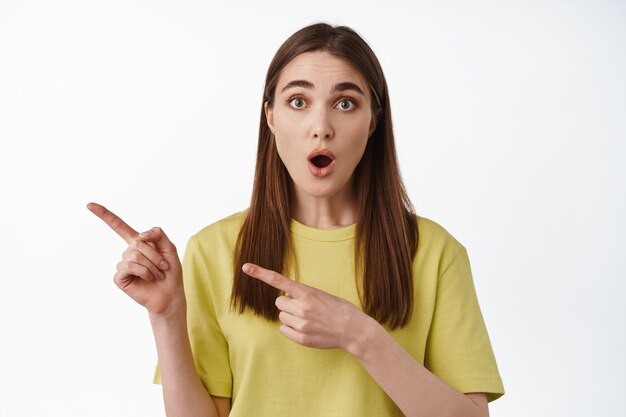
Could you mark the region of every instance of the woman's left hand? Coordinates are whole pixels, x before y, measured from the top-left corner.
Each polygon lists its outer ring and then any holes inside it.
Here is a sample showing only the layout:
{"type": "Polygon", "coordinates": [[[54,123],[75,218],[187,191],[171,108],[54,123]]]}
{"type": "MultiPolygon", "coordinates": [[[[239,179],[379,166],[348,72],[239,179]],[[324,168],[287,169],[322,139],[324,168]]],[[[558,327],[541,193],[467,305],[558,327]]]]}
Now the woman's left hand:
{"type": "Polygon", "coordinates": [[[247,263],[242,266],[243,272],[287,293],[277,298],[275,304],[280,309],[279,318],[282,323],[279,330],[285,336],[295,342],[309,347],[320,348],[341,348],[351,353],[355,353],[359,344],[370,332],[368,332],[376,322],[353,304],[346,300],[305,284],[296,282],[274,271],[266,269],[254,264],[247,263]]]}

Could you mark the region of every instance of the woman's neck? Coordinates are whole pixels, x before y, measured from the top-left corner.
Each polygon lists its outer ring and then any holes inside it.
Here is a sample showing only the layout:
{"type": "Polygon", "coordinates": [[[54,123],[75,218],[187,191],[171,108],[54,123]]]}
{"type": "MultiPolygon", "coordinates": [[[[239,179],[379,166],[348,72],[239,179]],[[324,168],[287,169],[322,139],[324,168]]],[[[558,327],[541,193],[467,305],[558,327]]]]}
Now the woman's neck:
{"type": "Polygon", "coordinates": [[[295,204],[292,216],[296,221],[308,226],[320,229],[335,229],[349,226],[356,221],[356,200],[354,194],[348,187],[332,196],[324,197],[317,197],[309,195],[296,188],[295,197],[295,204]]]}

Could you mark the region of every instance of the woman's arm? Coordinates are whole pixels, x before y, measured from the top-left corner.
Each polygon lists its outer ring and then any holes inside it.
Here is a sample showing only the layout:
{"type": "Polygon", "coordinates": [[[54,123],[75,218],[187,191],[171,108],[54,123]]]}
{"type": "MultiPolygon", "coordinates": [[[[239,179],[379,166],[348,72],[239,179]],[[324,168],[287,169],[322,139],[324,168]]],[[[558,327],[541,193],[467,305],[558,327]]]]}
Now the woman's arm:
{"type": "Polygon", "coordinates": [[[247,262],[242,268],[245,273],[283,291],[289,295],[277,297],[276,306],[280,309],[279,318],[283,324],[280,328],[281,333],[296,343],[315,348],[342,348],[355,357],[407,417],[484,417],[489,415],[485,394],[464,395],[448,385],[422,365],[397,343],[378,322],[346,300],[320,290],[292,280],[274,271],[268,270],[247,262]]]}
{"type": "Polygon", "coordinates": [[[213,397],[209,395],[196,372],[187,331],[186,305],[180,305],[163,315],[149,315],[155,339],[158,355],[166,414],[169,417],[224,417],[228,415],[230,410],[230,399],[222,397],[213,397]]]}
{"type": "Polygon", "coordinates": [[[186,301],[182,279],[182,269],[176,248],[161,228],[157,227],[140,234],[109,210],[96,203],[88,203],[87,208],[100,218],[129,244],[123,255],[123,260],[118,264],[114,280],[117,286],[138,303],[148,310],[154,334],[159,358],[166,413],[170,417],[182,416],[187,417],[223,417],[229,414],[231,400],[217,397],[213,400],[202,384],[196,371],[194,363],[187,330],[186,311],[186,301]]]}
{"type": "Polygon", "coordinates": [[[486,394],[482,393],[475,393],[464,395],[448,385],[416,360],[392,338],[378,322],[363,314],[358,325],[362,330],[361,337],[346,347],[347,351],[352,354],[407,416],[450,416],[489,417],[486,394]]]}

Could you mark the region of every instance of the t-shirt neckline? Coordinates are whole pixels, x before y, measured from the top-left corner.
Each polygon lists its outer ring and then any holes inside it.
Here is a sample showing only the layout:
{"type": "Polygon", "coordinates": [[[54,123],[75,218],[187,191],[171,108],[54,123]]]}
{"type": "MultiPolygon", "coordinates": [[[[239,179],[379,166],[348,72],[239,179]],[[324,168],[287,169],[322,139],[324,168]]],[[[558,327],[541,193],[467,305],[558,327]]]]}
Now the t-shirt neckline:
{"type": "Polygon", "coordinates": [[[335,229],[320,229],[305,225],[292,218],[290,225],[290,229],[293,234],[312,240],[321,241],[339,241],[353,239],[355,238],[356,223],[351,224],[351,225],[335,229]]]}

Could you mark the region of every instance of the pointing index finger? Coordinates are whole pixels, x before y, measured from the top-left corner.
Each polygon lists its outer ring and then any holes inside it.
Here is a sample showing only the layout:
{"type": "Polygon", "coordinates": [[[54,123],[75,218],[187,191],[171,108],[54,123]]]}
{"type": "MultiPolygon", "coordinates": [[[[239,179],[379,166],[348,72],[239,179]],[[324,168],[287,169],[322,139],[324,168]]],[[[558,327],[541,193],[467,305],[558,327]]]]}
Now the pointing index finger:
{"type": "Polygon", "coordinates": [[[279,289],[297,298],[303,291],[303,284],[296,282],[274,271],[266,269],[251,263],[245,263],[242,268],[243,272],[244,272],[252,277],[260,280],[275,288],[279,289]]]}
{"type": "Polygon", "coordinates": [[[87,206],[88,209],[106,223],[110,227],[128,243],[135,237],[139,234],[119,217],[103,206],[99,204],[91,202],[87,206]]]}

